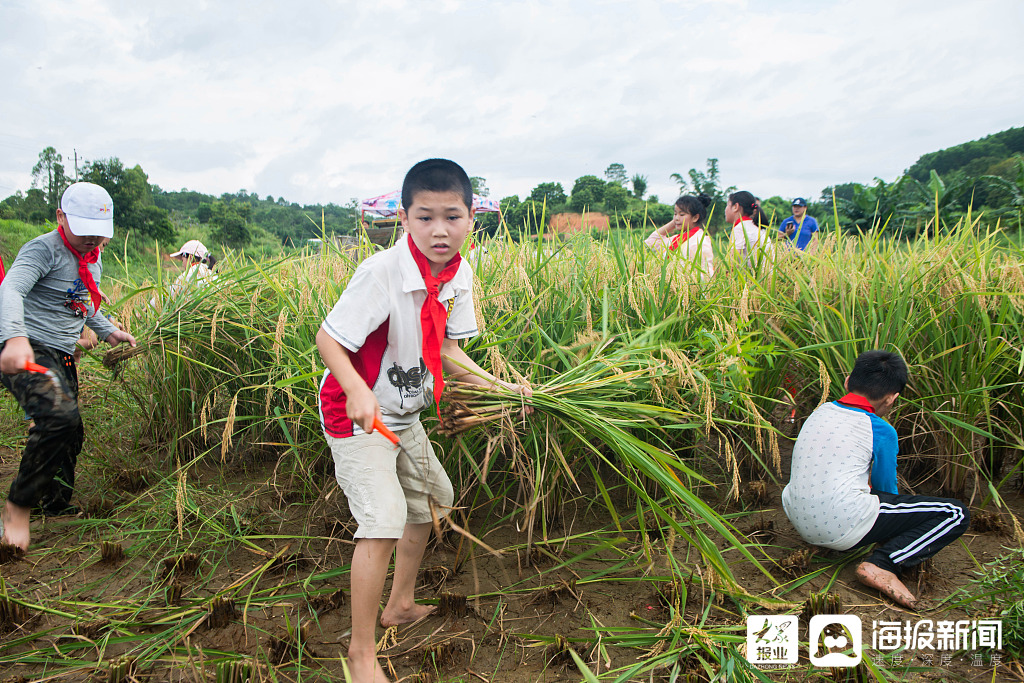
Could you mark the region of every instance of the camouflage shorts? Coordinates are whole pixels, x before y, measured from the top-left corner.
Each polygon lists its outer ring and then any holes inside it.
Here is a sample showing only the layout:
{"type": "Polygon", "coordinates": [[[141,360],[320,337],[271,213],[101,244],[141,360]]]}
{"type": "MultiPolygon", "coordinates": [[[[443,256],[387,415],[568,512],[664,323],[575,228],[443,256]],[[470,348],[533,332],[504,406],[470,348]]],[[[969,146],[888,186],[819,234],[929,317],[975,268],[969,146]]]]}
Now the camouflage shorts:
{"type": "Polygon", "coordinates": [[[49,376],[25,372],[12,375],[0,374],[0,381],[16,399],[19,405],[33,421],[16,476],[11,485],[8,500],[18,506],[29,508],[39,505],[45,514],[59,514],[68,511],[73,490],[76,462],[84,440],[84,429],[78,406],[78,383],[77,370],[72,356],[31,340],[35,362],[54,371],[62,388],[58,393],[49,376]]]}

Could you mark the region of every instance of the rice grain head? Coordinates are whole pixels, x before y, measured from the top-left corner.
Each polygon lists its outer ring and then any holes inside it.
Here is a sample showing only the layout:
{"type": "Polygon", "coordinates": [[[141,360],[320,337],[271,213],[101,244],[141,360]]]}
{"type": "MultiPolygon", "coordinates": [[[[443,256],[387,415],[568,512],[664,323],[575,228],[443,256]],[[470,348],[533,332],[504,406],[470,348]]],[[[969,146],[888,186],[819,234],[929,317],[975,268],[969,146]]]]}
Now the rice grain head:
{"type": "Polygon", "coordinates": [[[502,380],[507,376],[507,365],[497,345],[489,346],[487,350],[488,361],[490,366],[491,372],[497,379],[502,380]]]}
{"type": "Polygon", "coordinates": [[[763,454],[764,448],[764,443],[762,431],[762,425],[764,421],[758,408],[749,394],[743,394],[743,401],[754,416],[755,424],[755,440],[759,452],[763,454]]]}
{"type": "Polygon", "coordinates": [[[702,388],[701,404],[705,422],[705,433],[706,437],[710,437],[710,432],[713,421],[713,412],[715,408],[715,395],[711,387],[710,382],[705,382],[702,388]]]}
{"type": "Polygon", "coordinates": [[[222,434],[221,457],[221,462],[225,463],[228,450],[232,444],[233,431],[238,398],[237,392],[233,397],[222,434]]]}
{"type": "Polygon", "coordinates": [[[282,308],[278,317],[274,339],[273,350],[276,364],[280,366],[281,356],[282,341],[288,316],[288,308],[282,308]]]}
{"type": "Polygon", "coordinates": [[[830,392],[830,386],[831,380],[824,362],[819,358],[817,360],[818,364],[819,378],[822,388],[822,392],[817,408],[827,402],[830,392]]]}
{"type": "Polygon", "coordinates": [[[217,323],[217,317],[221,310],[219,306],[214,309],[211,319],[210,345],[211,349],[215,347],[214,346],[216,341],[217,323]]]}
{"type": "Polygon", "coordinates": [[[1013,513],[1012,511],[1008,511],[1010,516],[1014,532],[1014,537],[1018,545],[1024,546],[1024,531],[1017,517],[1013,513]]]}
{"type": "Polygon", "coordinates": [[[478,333],[482,333],[485,329],[485,319],[483,315],[482,307],[479,302],[474,302],[474,307],[475,321],[478,333]]]}
{"type": "Polygon", "coordinates": [[[183,527],[184,523],[185,509],[184,505],[186,485],[186,472],[179,462],[178,467],[179,474],[175,494],[175,505],[177,516],[177,526],[179,538],[183,538],[184,534],[183,527]]]}
{"type": "Polygon", "coordinates": [[[735,501],[739,500],[741,482],[740,477],[737,459],[729,439],[723,436],[722,441],[724,444],[724,451],[726,468],[730,470],[732,482],[728,497],[735,501]]]}
{"type": "Polygon", "coordinates": [[[776,473],[781,476],[781,457],[777,432],[774,430],[769,430],[769,441],[771,456],[771,461],[776,473]]]}
{"type": "Polygon", "coordinates": [[[207,394],[202,406],[200,416],[200,431],[204,446],[208,439],[207,427],[210,419],[210,412],[211,408],[210,406],[211,394],[207,394]]]}
{"type": "Polygon", "coordinates": [[[647,294],[648,289],[643,275],[635,276],[626,283],[627,294],[630,305],[636,314],[638,319],[646,325],[648,321],[644,313],[645,308],[641,303],[641,298],[639,294],[647,294]]]}

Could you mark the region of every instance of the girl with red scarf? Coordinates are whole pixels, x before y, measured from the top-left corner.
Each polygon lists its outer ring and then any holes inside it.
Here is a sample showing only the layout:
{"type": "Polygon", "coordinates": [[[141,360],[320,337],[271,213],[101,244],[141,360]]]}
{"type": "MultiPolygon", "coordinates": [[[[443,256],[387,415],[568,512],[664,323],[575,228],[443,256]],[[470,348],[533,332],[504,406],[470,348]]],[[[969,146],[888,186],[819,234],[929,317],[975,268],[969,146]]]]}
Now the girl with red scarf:
{"type": "Polygon", "coordinates": [[[675,203],[673,220],[655,230],[645,241],[646,246],[663,253],[676,254],[692,263],[700,269],[702,279],[707,280],[714,274],[713,251],[710,238],[705,229],[708,210],[714,200],[702,192],[699,196],[685,195],[678,198],[675,203]]]}

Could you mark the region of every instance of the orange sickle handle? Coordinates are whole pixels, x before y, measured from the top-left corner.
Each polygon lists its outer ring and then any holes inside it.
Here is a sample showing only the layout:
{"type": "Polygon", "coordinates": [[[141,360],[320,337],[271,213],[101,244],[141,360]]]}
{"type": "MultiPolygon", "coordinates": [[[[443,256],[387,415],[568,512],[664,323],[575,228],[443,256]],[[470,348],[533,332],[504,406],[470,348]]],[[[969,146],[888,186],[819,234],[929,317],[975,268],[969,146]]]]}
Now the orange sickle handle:
{"type": "Polygon", "coordinates": [[[26,361],[25,366],[25,371],[43,374],[49,373],[49,369],[39,364],[30,361],[26,361]]]}
{"type": "Polygon", "coordinates": [[[373,421],[373,426],[374,430],[379,432],[394,445],[399,445],[399,438],[388,428],[382,422],[376,415],[373,421]]]}

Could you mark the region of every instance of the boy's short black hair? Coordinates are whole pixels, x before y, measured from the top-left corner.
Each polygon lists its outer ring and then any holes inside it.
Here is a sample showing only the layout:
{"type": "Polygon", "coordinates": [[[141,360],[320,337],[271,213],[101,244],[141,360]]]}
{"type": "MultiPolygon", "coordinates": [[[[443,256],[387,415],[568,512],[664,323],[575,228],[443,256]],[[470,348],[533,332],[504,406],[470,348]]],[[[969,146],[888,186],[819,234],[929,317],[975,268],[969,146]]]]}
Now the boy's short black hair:
{"type": "Polygon", "coordinates": [[[402,188],[402,208],[407,211],[411,208],[416,193],[423,191],[432,192],[455,192],[461,196],[468,210],[472,208],[473,197],[472,186],[468,175],[460,165],[450,160],[436,158],[422,161],[414,165],[408,172],[405,177],[402,188]]]}
{"type": "Polygon", "coordinates": [[[902,393],[908,381],[908,369],[906,363],[898,353],[881,350],[872,350],[861,353],[856,360],[848,380],[847,387],[848,391],[864,396],[871,400],[879,400],[890,394],[902,393]]]}

